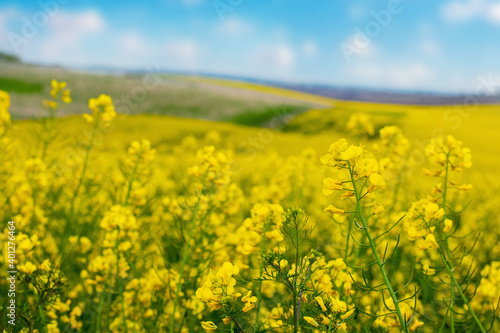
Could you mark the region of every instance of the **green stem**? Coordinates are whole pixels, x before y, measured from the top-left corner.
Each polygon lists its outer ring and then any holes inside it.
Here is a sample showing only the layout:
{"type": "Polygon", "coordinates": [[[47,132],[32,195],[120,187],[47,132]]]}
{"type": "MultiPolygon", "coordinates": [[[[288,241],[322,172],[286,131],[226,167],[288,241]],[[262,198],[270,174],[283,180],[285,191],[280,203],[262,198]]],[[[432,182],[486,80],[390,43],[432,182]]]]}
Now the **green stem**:
{"type": "Polygon", "coordinates": [[[242,327],[238,322],[233,316],[230,316],[230,318],[234,323],[238,329],[241,333],[244,333],[244,331],[242,327]]]}
{"type": "MultiPolygon", "coordinates": [[[[352,264],[354,266],[356,265],[360,255],[361,255],[362,250],[363,250],[361,246],[357,246],[355,250],[354,257],[352,264]]],[[[364,244],[365,240],[365,233],[362,233],[360,243],[359,241],[360,244],[364,244]]],[[[362,193],[364,188],[366,187],[367,180],[365,180],[362,187],[359,190],[360,193],[362,193]]],[[[354,217],[352,216],[350,216],[350,220],[351,226],[353,222],[354,224],[354,217]]]]}
{"type": "Polygon", "coordinates": [[[30,182],[32,189],[33,210],[33,214],[30,220],[30,230],[33,230],[36,223],[37,216],[36,215],[37,198],[38,192],[38,186],[34,180],[30,180],[30,182]]]}
{"type": "Polygon", "coordinates": [[[442,249],[440,247],[439,251],[444,264],[447,271],[450,276],[452,284],[455,286],[459,293],[461,298],[467,306],[469,311],[471,314],[474,320],[482,332],[486,332],[481,322],[475,313],[471,306],[458,282],[454,276],[454,274],[452,268],[450,267],[442,249]]]}
{"type": "MultiPolygon", "coordinates": [[[[184,248],[183,258],[181,264],[179,274],[179,279],[177,284],[171,321],[170,326],[170,333],[175,333],[175,315],[178,303],[179,296],[180,290],[182,286],[182,281],[184,273],[184,269],[190,249],[192,237],[193,237],[193,233],[195,226],[196,218],[199,210],[201,198],[201,192],[194,209],[193,216],[191,220],[189,234],[187,242],[184,248]]],[[[204,187],[204,183],[202,187],[204,187]]]]}
{"type": "MultiPolygon", "coordinates": [[[[121,299],[121,308],[123,325],[125,333],[128,333],[128,331],[126,319],[125,306],[123,292],[123,282],[119,275],[119,269],[120,255],[118,247],[118,238],[115,244],[115,248],[117,260],[116,267],[116,281],[118,284],[120,297],[121,299]]],[[[118,227],[117,232],[119,236],[119,234],[120,230],[118,227]]]]}
{"type": "MultiPolygon", "coordinates": [[[[470,313],[474,319],[476,323],[482,332],[486,332],[481,323],[463,292],[461,287],[458,283],[454,275],[453,263],[452,258],[451,251],[449,245],[449,240],[448,235],[449,234],[445,233],[446,256],[443,250],[439,244],[439,251],[443,262],[446,268],[452,282],[451,285],[451,295],[450,318],[451,332],[455,332],[454,304],[455,302],[455,288],[457,289],[462,299],[467,306],[470,313]]],[[[446,219],[446,208],[447,196],[448,184],[449,166],[449,162],[450,152],[448,152],[446,160],[446,164],[444,184],[442,205],[444,210],[443,221],[447,220],[446,219]]]]}
{"type": "MultiPolygon", "coordinates": [[[[450,153],[447,154],[444,184],[442,203],[444,212],[445,212],[443,216],[443,221],[447,220],[446,219],[446,209],[447,191],[447,187],[449,167],[449,161],[448,163],[450,153]]],[[[455,297],[455,287],[452,283],[450,287],[451,293],[450,316],[451,333],[455,333],[455,315],[454,311],[455,297]]],[[[449,235],[445,234],[446,251],[447,253],[448,259],[444,258],[447,262],[447,266],[453,267],[451,252],[449,247],[448,236],[449,235]]],[[[449,270],[450,279],[454,280],[454,274],[452,270],[449,270]]]]}
{"type": "MultiPolygon", "coordinates": [[[[258,302],[256,310],[256,318],[255,322],[257,326],[258,325],[260,317],[260,311],[262,300],[262,279],[264,268],[264,262],[261,257],[260,270],[259,277],[259,281],[257,290],[257,294],[258,302]]],[[[267,218],[264,222],[263,228],[263,232],[261,246],[261,252],[263,256],[265,254],[266,244],[267,221],[267,218]]]]}
{"type": "Polygon", "coordinates": [[[49,126],[46,127],[47,131],[46,136],[44,136],[44,140],[42,150],[41,160],[43,161],[45,159],[47,150],[50,143],[52,139],[52,135],[54,124],[55,114],[57,110],[53,109],[54,108],[49,108],[49,126]]]}
{"type": "Polygon", "coordinates": [[[99,122],[99,113],[97,113],[95,121],[91,134],[90,140],[87,146],[82,171],[79,177],[78,183],[70,203],[70,212],[69,217],[66,221],[63,229],[61,246],[60,250],[61,258],[63,258],[65,254],[68,237],[68,235],[72,233],[72,227],[74,222],[73,217],[75,200],[78,195],[80,188],[82,185],[85,174],[87,167],[91,149],[92,149],[95,134],[97,130],[99,122]]]}
{"type": "Polygon", "coordinates": [[[297,292],[296,287],[294,284],[293,297],[293,310],[294,318],[293,322],[294,326],[294,333],[297,333],[298,331],[298,325],[297,306],[297,292]]]}
{"type": "Polygon", "coordinates": [[[352,218],[349,218],[349,222],[348,231],[346,242],[345,257],[345,262],[347,262],[349,253],[349,244],[351,235],[352,227],[352,226],[354,222],[352,218]]]}
{"type": "Polygon", "coordinates": [[[94,138],[99,122],[99,113],[97,113],[94,126],[92,130],[90,140],[88,145],[87,146],[82,171],[79,178],[77,186],[71,200],[70,207],[70,213],[72,216],[74,209],[74,203],[77,196],[82,185],[85,174],[87,167],[91,149],[92,149],[93,145],[94,138]]]}
{"type": "Polygon", "coordinates": [[[351,180],[356,199],[356,210],[359,216],[363,226],[366,236],[369,241],[371,249],[383,278],[385,284],[390,294],[394,304],[396,314],[401,324],[402,328],[404,332],[408,332],[406,323],[404,319],[398,303],[397,297],[388,278],[384,268],[385,263],[381,261],[374,241],[369,231],[367,223],[362,211],[359,197],[360,193],[358,192],[352,169],[350,163],[348,163],[351,180]]]}
{"type": "Polygon", "coordinates": [[[96,323],[96,327],[95,332],[98,333],[100,329],[101,319],[101,317],[103,305],[104,299],[103,301],[102,292],[99,298],[99,305],[97,315],[96,323]]]}
{"type": "MultiPolygon", "coordinates": [[[[45,316],[43,311],[42,304],[44,298],[46,287],[47,289],[47,283],[44,287],[44,289],[41,293],[40,297],[38,297],[37,302],[35,309],[36,312],[38,317],[40,318],[42,323],[45,322],[45,316]]],[[[44,332],[48,331],[47,330],[46,326],[44,326],[43,329],[44,332]]],[[[50,281],[47,282],[50,283],[50,281]]]]}
{"type": "Polygon", "coordinates": [[[295,219],[295,240],[296,244],[295,261],[295,268],[294,287],[293,295],[294,317],[294,333],[299,332],[299,323],[298,302],[298,292],[297,287],[298,273],[299,259],[300,255],[299,250],[299,235],[297,223],[297,219],[295,219]]]}
{"type": "MultiPolygon", "coordinates": [[[[360,246],[356,247],[356,249],[355,254],[352,265],[355,266],[357,264],[357,260],[359,259],[361,252],[362,251],[361,246],[360,246]]],[[[365,232],[364,234],[363,232],[361,236],[360,244],[364,244],[366,236],[365,232]]]]}
{"type": "Polygon", "coordinates": [[[140,160],[140,156],[137,156],[137,160],[134,167],[133,172],[131,176],[127,191],[125,199],[124,206],[125,208],[128,204],[128,202],[132,187],[135,180],[136,175],[140,160]]]}
{"type": "MultiPolygon", "coordinates": [[[[451,284],[450,288],[451,292],[451,302],[450,306],[451,310],[450,313],[450,317],[451,333],[455,333],[455,315],[454,311],[455,297],[455,285],[451,284]]],[[[452,261],[451,252],[449,248],[448,237],[448,235],[445,236],[447,254],[449,262],[449,266],[453,267],[452,261]]],[[[451,270],[449,270],[450,278],[452,278],[453,281],[454,279],[454,272],[451,270]]]]}
{"type": "Polygon", "coordinates": [[[470,312],[478,326],[483,333],[487,331],[483,328],[483,327],[481,322],[475,313],[466,297],[463,292],[461,288],[456,280],[454,276],[453,277],[453,282],[457,287],[457,289],[462,299],[467,306],[470,312]]]}

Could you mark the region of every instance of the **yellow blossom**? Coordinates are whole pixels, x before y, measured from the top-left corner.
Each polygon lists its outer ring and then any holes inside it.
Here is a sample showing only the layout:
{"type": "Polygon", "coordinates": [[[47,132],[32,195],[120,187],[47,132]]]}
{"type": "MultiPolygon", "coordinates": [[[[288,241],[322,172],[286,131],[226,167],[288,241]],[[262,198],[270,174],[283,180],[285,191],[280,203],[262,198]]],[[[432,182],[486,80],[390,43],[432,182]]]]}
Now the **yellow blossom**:
{"type": "Polygon", "coordinates": [[[345,151],[340,154],[340,159],[346,161],[351,160],[360,156],[363,152],[363,148],[352,145],[350,145],[345,151]]]}
{"type": "Polygon", "coordinates": [[[343,186],[342,181],[331,178],[325,178],[323,181],[323,194],[327,196],[333,193],[334,191],[339,190],[343,190],[343,186]]]}
{"type": "Polygon", "coordinates": [[[20,264],[17,266],[18,270],[27,274],[32,274],[33,272],[37,270],[37,269],[36,265],[35,265],[29,261],[23,264],[20,264]]]}
{"type": "Polygon", "coordinates": [[[315,327],[319,327],[319,325],[317,321],[311,317],[305,316],[302,318],[309,323],[311,325],[315,327]]]}
{"type": "Polygon", "coordinates": [[[333,214],[342,215],[344,214],[344,210],[334,207],[336,206],[330,205],[323,210],[326,212],[328,212],[333,214]]]}
{"type": "Polygon", "coordinates": [[[212,321],[202,321],[201,324],[202,328],[208,331],[214,331],[218,328],[217,327],[212,321]]]}
{"type": "Polygon", "coordinates": [[[453,225],[453,221],[449,219],[445,219],[445,222],[444,220],[445,227],[443,228],[443,232],[446,233],[447,233],[451,230],[453,225]]]}
{"type": "Polygon", "coordinates": [[[418,328],[423,326],[424,324],[425,323],[417,319],[415,319],[410,327],[410,330],[413,331],[417,330],[418,328]]]}
{"type": "Polygon", "coordinates": [[[85,120],[89,122],[93,122],[96,118],[103,122],[105,126],[109,126],[110,122],[116,117],[116,112],[111,97],[107,95],[102,94],[97,98],[91,98],[88,104],[89,108],[93,113],[93,117],[86,116],[84,115],[85,120]]]}
{"type": "Polygon", "coordinates": [[[316,296],[318,297],[315,297],[316,302],[317,301],[323,312],[326,312],[327,310],[327,309],[324,303],[322,298],[320,296],[316,296]]]}
{"type": "Polygon", "coordinates": [[[435,270],[435,269],[430,268],[428,264],[424,264],[423,267],[424,273],[427,275],[434,275],[436,271],[435,270]]]}
{"type": "Polygon", "coordinates": [[[375,205],[374,210],[373,208],[372,214],[374,215],[378,214],[384,210],[384,207],[380,205],[375,205]]]}
{"type": "Polygon", "coordinates": [[[342,320],[345,320],[351,316],[355,311],[355,309],[352,309],[350,310],[344,314],[340,316],[342,320]]]}

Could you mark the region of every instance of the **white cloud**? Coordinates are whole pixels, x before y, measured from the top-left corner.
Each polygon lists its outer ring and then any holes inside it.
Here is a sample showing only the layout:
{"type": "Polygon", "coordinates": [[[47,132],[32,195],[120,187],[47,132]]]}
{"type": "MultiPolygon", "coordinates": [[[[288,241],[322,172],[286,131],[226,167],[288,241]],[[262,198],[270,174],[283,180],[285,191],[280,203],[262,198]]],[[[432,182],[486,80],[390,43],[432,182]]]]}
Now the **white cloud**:
{"type": "Polygon", "coordinates": [[[451,1],[443,5],[442,9],[442,13],[445,19],[449,21],[460,21],[469,19],[477,15],[482,10],[483,4],[483,0],[470,0],[462,1],[454,0],[456,1],[451,1]]]}
{"type": "Polygon", "coordinates": [[[220,34],[230,36],[235,36],[240,37],[247,34],[251,33],[254,29],[252,25],[248,22],[242,19],[234,17],[229,17],[223,20],[215,27],[214,32],[216,34],[220,34]]]}
{"type": "Polygon", "coordinates": [[[307,40],[302,43],[301,49],[304,54],[309,57],[314,57],[318,52],[318,48],[316,42],[312,40],[307,40]]]}
{"type": "Polygon", "coordinates": [[[389,68],[387,72],[389,79],[390,84],[399,87],[407,88],[411,88],[417,86],[421,87],[426,85],[433,76],[433,72],[429,68],[422,64],[418,63],[414,63],[401,67],[389,68]]]}
{"type": "Polygon", "coordinates": [[[77,13],[60,12],[51,19],[49,23],[49,27],[53,38],[62,43],[74,44],[79,42],[81,38],[85,36],[85,35],[98,33],[103,31],[105,27],[105,22],[99,13],[93,10],[89,10],[77,13]]]}
{"type": "Polygon", "coordinates": [[[286,69],[290,68],[294,62],[294,55],[290,47],[286,45],[278,45],[274,46],[264,46],[257,50],[255,59],[256,59],[258,65],[262,65],[263,68],[286,69]]]}
{"type": "Polygon", "coordinates": [[[195,41],[188,39],[179,39],[175,40],[172,40],[168,42],[165,48],[166,60],[167,65],[172,68],[177,67],[180,69],[186,69],[190,70],[195,69],[201,52],[199,45],[195,41]]]}
{"type": "MultiPolygon", "coordinates": [[[[105,30],[105,22],[100,13],[94,10],[88,10],[80,12],[72,12],[60,11],[49,20],[47,27],[48,32],[39,38],[35,38],[36,43],[41,53],[37,58],[43,59],[50,62],[56,61],[60,61],[62,56],[71,57],[72,61],[83,56],[78,50],[84,38],[90,35],[94,35],[101,33],[105,30]]],[[[43,27],[39,28],[42,32],[43,27]]],[[[34,52],[32,49],[30,53],[34,52]]]]}
{"type": "MultiPolygon", "coordinates": [[[[165,58],[164,45],[148,39],[147,36],[136,30],[131,30],[120,33],[117,33],[117,43],[109,46],[115,51],[111,53],[107,53],[111,58],[114,57],[115,59],[111,60],[114,66],[128,68],[136,68],[144,66],[148,66],[153,63],[158,63],[158,59],[165,58]]],[[[109,61],[109,56],[107,60],[109,61]]]]}
{"type": "Polygon", "coordinates": [[[373,39],[369,37],[364,34],[357,33],[350,36],[347,40],[346,44],[353,53],[353,57],[368,57],[373,56],[376,48],[375,44],[373,39]]]}
{"type": "Polygon", "coordinates": [[[167,44],[166,51],[167,55],[173,58],[177,59],[190,58],[196,55],[197,47],[196,43],[190,40],[181,40],[177,41],[172,41],[167,44]]]}
{"type": "Polygon", "coordinates": [[[428,56],[435,56],[440,54],[441,52],[441,48],[439,44],[431,37],[424,37],[420,42],[420,48],[423,54],[424,54],[428,56]]]}
{"type": "Polygon", "coordinates": [[[453,0],[444,4],[441,9],[441,13],[444,19],[449,22],[461,22],[479,18],[480,19],[487,20],[496,24],[500,24],[500,1],[480,0],[453,0]]]}
{"type": "Polygon", "coordinates": [[[128,53],[132,53],[141,54],[147,52],[149,47],[140,34],[136,32],[130,32],[123,34],[120,40],[120,45],[123,50],[128,53]]]}
{"type": "Polygon", "coordinates": [[[359,85],[360,82],[367,86],[379,87],[395,89],[430,89],[429,84],[434,78],[435,73],[424,64],[417,62],[401,64],[388,64],[382,65],[371,62],[357,63],[353,68],[347,67],[343,75],[345,78],[344,84],[350,85],[359,85]]]}
{"type": "Polygon", "coordinates": [[[500,2],[496,2],[498,3],[491,4],[487,13],[487,17],[492,21],[498,23],[500,23],[500,2]]]}

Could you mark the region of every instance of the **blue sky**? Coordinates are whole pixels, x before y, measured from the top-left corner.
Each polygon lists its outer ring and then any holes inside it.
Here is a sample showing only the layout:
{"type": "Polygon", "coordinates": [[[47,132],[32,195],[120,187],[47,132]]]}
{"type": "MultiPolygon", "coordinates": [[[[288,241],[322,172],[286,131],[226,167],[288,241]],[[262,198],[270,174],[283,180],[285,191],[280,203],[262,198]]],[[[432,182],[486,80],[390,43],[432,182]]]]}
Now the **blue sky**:
{"type": "Polygon", "coordinates": [[[16,53],[23,59],[30,62],[80,67],[98,65],[128,68],[154,68],[195,71],[304,83],[324,83],[343,86],[446,92],[472,92],[482,77],[500,78],[500,0],[494,0],[348,0],[228,0],[84,1],[66,0],[10,1],[0,0],[0,51],[16,53]]]}

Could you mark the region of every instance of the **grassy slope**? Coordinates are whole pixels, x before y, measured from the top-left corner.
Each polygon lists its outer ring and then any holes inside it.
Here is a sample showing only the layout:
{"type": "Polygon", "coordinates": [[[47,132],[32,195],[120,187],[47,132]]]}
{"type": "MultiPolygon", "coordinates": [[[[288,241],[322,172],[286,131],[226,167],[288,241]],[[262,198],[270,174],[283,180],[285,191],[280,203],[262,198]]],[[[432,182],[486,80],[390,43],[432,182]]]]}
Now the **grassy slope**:
{"type": "Polygon", "coordinates": [[[53,67],[39,67],[0,61],[0,89],[8,91],[11,96],[12,103],[11,112],[13,119],[22,119],[43,116],[44,112],[41,107],[41,101],[49,95],[51,78],[67,82],[72,91],[73,103],[64,107],[60,115],[80,114],[87,111],[87,103],[89,98],[96,97],[100,94],[107,94],[113,97],[118,111],[133,114],[147,113],[213,120],[230,120],[238,115],[245,114],[249,115],[256,114],[257,118],[261,117],[260,113],[264,112],[270,108],[288,107],[296,114],[313,107],[308,101],[299,101],[289,98],[257,92],[242,97],[230,91],[208,89],[198,83],[175,80],[169,76],[158,85],[147,91],[146,95],[140,95],[140,91],[144,85],[143,81],[144,75],[117,76],[75,72],[53,67]],[[138,98],[132,97],[139,92],[138,98]],[[130,100],[131,104],[126,103],[126,99],[130,100]]]}
{"type": "Polygon", "coordinates": [[[234,87],[242,89],[266,93],[289,98],[295,99],[299,101],[311,103],[326,106],[334,106],[341,101],[335,99],[297,91],[281,88],[269,86],[246,82],[222,79],[206,77],[183,77],[179,76],[178,79],[194,82],[213,84],[229,87],[234,87]]]}

